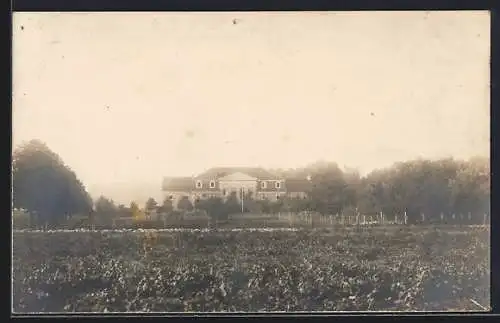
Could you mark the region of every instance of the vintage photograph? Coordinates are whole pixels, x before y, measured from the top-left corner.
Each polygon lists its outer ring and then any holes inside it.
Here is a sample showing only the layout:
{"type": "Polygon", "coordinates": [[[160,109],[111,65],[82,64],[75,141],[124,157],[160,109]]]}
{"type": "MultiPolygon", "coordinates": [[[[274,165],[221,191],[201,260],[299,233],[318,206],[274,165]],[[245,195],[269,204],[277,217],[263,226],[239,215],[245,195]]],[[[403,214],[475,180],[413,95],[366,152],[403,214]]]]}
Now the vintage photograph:
{"type": "Polygon", "coordinates": [[[294,12],[13,12],[12,41],[12,313],[154,313],[465,312],[490,311],[490,15],[488,11],[406,11],[294,12]]]}

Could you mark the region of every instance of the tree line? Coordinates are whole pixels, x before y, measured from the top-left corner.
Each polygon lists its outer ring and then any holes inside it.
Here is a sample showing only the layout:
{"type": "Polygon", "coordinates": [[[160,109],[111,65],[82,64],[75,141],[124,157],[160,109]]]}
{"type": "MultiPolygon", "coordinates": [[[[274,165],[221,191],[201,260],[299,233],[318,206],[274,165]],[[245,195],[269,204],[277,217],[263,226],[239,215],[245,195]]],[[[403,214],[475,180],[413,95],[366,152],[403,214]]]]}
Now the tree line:
{"type": "MultiPolygon", "coordinates": [[[[275,201],[257,200],[247,195],[243,211],[270,213],[313,211],[323,215],[340,214],[385,214],[390,215],[406,213],[411,224],[425,218],[427,222],[438,222],[451,218],[473,223],[483,222],[484,214],[490,214],[490,158],[475,157],[468,160],[447,159],[431,160],[420,159],[397,163],[387,168],[375,170],[364,176],[351,169],[341,169],[335,162],[319,162],[296,169],[276,169],[271,171],[283,178],[309,180],[310,188],[307,192],[307,198],[282,198],[275,201]]],[[[115,204],[113,200],[102,196],[93,201],[82,183],[60,157],[39,140],[33,140],[16,148],[13,154],[13,208],[28,210],[32,223],[56,226],[78,213],[98,217],[105,222],[117,217],[147,217],[154,213],[157,218],[174,213],[171,199],[166,199],[160,204],[151,197],[142,208],[133,201],[129,206],[115,204]]],[[[191,202],[186,198],[181,200],[177,206],[182,211],[204,210],[211,218],[226,218],[230,214],[239,213],[243,210],[236,195],[232,194],[227,199],[213,198],[191,202]]]]}

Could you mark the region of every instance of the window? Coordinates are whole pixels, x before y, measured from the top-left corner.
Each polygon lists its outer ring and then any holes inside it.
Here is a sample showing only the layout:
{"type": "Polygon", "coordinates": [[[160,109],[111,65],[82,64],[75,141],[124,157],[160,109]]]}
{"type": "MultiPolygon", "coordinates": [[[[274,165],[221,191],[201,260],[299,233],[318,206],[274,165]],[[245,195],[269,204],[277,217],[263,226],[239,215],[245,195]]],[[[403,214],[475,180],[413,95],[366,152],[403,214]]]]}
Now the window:
{"type": "Polygon", "coordinates": [[[198,188],[202,188],[202,182],[201,181],[197,181],[196,186],[198,188]]]}
{"type": "Polygon", "coordinates": [[[280,200],[280,197],[277,193],[276,198],[276,200],[280,200]]]}
{"type": "Polygon", "coordinates": [[[262,200],[266,200],[266,195],[265,194],[261,194],[261,198],[262,200]]]}
{"type": "Polygon", "coordinates": [[[227,195],[226,189],[223,189],[222,192],[223,195],[227,195]]]}
{"type": "Polygon", "coordinates": [[[275,188],[279,189],[280,187],[281,182],[280,184],[280,182],[276,182],[275,184],[275,188]]]}
{"type": "Polygon", "coordinates": [[[261,182],[261,188],[265,189],[266,187],[267,189],[267,183],[265,182],[261,182]]]}
{"type": "Polygon", "coordinates": [[[172,200],[173,200],[173,195],[169,195],[169,199],[172,200]]]}
{"type": "Polygon", "coordinates": [[[210,181],[210,188],[215,188],[215,181],[210,181]]]}

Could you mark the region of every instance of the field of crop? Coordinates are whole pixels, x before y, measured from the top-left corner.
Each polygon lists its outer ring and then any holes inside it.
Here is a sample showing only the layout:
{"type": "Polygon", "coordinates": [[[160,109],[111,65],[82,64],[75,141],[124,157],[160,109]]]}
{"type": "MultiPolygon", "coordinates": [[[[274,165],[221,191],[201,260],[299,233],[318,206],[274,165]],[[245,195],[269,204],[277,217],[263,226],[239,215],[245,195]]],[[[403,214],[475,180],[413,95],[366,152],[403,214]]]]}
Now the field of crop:
{"type": "Polygon", "coordinates": [[[18,312],[104,312],[145,311],[149,312],[236,311],[240,312],[277,311],[481,311],[490,304],[489,229],[479,227],[395,227],[282,230],[189,230],[180,231],[158,230],[82,232],[15,232],[13,244],[13,311],[18,312]]]}

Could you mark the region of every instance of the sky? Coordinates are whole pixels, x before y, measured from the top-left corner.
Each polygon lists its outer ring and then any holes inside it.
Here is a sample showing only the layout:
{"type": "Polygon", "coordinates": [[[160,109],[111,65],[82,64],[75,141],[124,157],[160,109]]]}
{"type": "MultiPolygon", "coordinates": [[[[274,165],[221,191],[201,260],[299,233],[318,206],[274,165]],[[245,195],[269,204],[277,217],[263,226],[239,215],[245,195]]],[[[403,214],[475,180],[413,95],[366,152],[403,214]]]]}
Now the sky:
{"type": "Polygon", "coordinates": [[[289,168],[299,167],[318,160],[336,161],[339,165],[358,168],[363,173],[400,161],[417,158],[489,156],[489,75],[490,19],[487,11],[433,12],[368,12],[181,13],[13,13],[13,146],[35,138],[43,141],[65,161],[93,193],[102,190],[118,199],[124,186],[153,185],[159,192],[162,176],[190,176],[215,166],[253,166],[289,168]]]}

